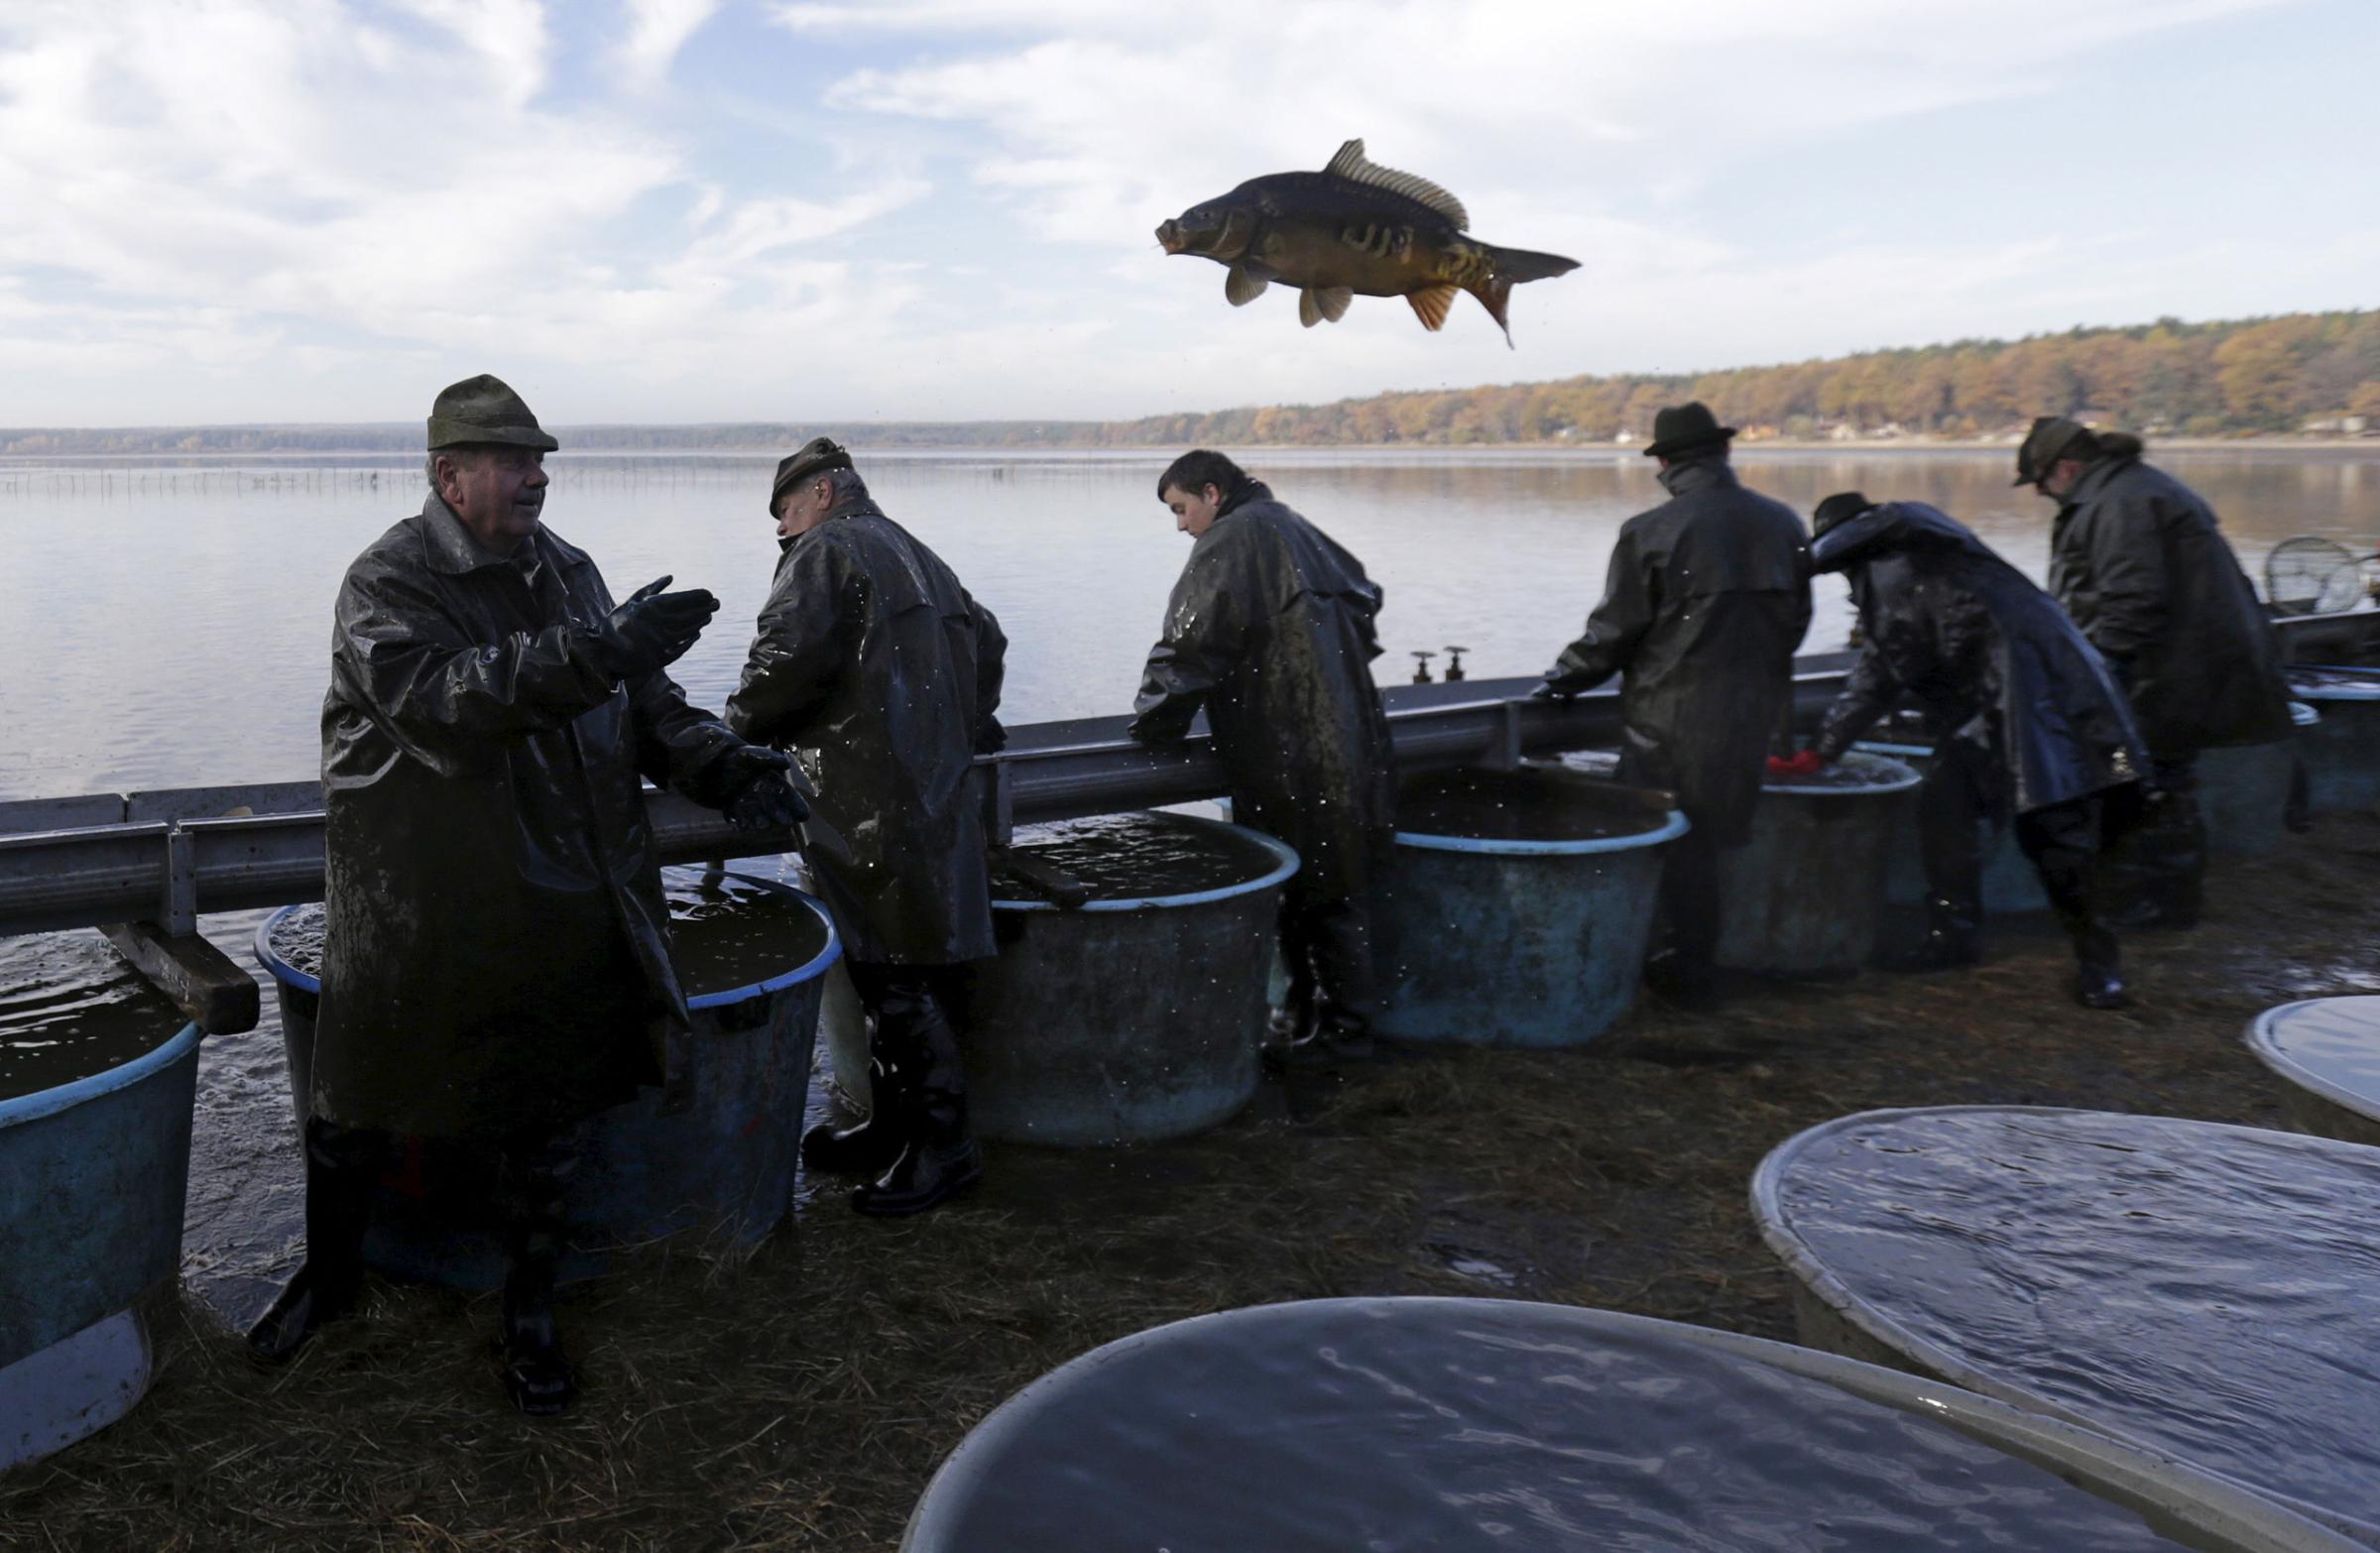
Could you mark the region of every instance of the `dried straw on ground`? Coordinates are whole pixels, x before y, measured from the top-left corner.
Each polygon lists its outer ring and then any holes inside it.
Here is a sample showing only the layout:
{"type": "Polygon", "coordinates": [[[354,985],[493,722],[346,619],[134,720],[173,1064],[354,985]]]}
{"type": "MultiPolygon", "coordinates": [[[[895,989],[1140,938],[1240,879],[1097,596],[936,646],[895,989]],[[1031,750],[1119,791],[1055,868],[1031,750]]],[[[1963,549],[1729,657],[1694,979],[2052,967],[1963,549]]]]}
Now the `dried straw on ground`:
{"type": "Polygon", "coordinates": [[[1688,1017],[1649,1005],[1596,1046],[1565,1054],[1461,1051],[1394,1056],[1337,1086],[1269,1087],[1248,1116],[1198,1140],[1108,1154],[997,1149],[983,1190],[918,1222],[873,1223],[846,1212],[830,1184],[804,1199],[791,1230],[740,1264],[674,1247],[569,1296],[566,1313],[589,1386],[585,1406],[559,1423],[527,1424],[506,1407],[488,1356],[493,1300],[376,1284],[365,1318],[338,1327],[282,1374],[252,1370],[234,1339],[169,1298],[156,1310],[163,1374],[133,1417],[57,1459],[0,1479],[0,1544],[38,1548],[889,1548],[937,1462],[986,1412],[1036,1375],[1102,1342],[1172,1319],[1250,1303],[1345,1294],[1461,1293],[1575,1302],[1791,1339],[1786,1280],[1757,1240],[1745,1202],[1749,1173],[1769,1148],[1803,1127],[1867,1106],[1983,1102],[2075,1105],[2278,1126],[2277,1089],[2237,1038],[2254,1012],[2288,998],[2380,988],[2380,820],[2327,820],[2273,859],[2222,872],[2205,928],[2129,944],[2141,1007],[2124,1015],[2089,1015],[2064,999],[2065,948],[2042,924],[2003,928],[1988,964],[1969,974],[1754,988],[1721,1015],[1688,1017]]]}

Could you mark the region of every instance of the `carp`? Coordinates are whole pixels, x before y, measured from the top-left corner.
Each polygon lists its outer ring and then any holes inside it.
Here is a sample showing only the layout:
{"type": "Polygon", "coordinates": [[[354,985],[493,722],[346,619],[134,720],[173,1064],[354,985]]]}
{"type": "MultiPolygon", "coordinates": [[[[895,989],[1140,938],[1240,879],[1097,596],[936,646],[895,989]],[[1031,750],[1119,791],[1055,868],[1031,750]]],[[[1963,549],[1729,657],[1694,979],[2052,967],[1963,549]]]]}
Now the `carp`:
{"type": "Polygon", "coordinates": [[[1155,235],[1167,254],[1205,257],[1227,266],[1226,299],[1246,306],[1276,281],[1299,288],[1301,324],[1340,320],[1355,295],[1405,298],[1426,329],[1440,330],[1458,291],[1469,291],[1491,315],[1511,345],[1506,303],[1513,285],[1566,274],[1578,264],[1567,257],[1495,246],[1465,235],[1470,219],[1460,199],[1426,179],[1376,166],[1366,159],[1364,140],[1351,138],[1319,173],[1293,172],[1255,178],[1159,225],[1155,235]]]}

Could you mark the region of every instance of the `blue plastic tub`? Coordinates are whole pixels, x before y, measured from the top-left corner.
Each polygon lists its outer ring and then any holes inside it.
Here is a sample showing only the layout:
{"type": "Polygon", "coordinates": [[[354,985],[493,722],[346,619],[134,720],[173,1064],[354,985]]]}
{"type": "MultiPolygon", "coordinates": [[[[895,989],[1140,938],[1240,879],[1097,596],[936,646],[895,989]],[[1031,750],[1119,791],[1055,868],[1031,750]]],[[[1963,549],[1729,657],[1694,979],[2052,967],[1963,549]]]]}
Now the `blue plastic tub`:
{"type": "Polygon", "coordinates": [[[2266,856],[2280,848],[2284,837],[2290,789],[2306,751],[2318,741],[2324,716],[2316,708],[2301,699],[2290,704],[2297,732],[2294,739],[2250,746],[2209,749],[2199,758],[2199,799],[2211,856],[2266,856]]]}
{"type": "MultiPolygon", "coordinates": [[[[1987,914],[2047,911],[2050,903],[2040,886],[2038,874],[2016,844],[2012,826],[2003,826],[1986,836],[1982,875],[1982,903],[1987,914]]],[[[1887,913],[1921,912],[1928,893],[1918,821],[1918,803],[1904,802],[1896,817],[1887,860],[1884,889],[1887,913]]],[[[1899,761],[1923,774],[1934,755],[1930,745],[1861,741],[1853,749],[1899,761]]],[[[1900,917],[1916,926],[1911,938],[1923,930],[1922,919],[1900,917]]]]}
{"type": "MultiPolygon", "coordinates": [[[[824,974],[840,957],[841,947],[823,904],[789,886],[737,874],[739,884],[790,896],[804,907],[815,925],[805,957],[782,972],[750,985],[690,997],[693,1027],[670,1055],[670,1070],[687,1076],[683,1096],[653,1089],[589,1123],[581,1165],[571,1178],[565,1200],[573,1254],[564,1263],[565,1277],[582,1277],[602,1269],[606,1252],[689,1231],[716,1233],[746,1245],[770,1235],[790,1207],[824,974]]],[[[410,1139],[405,1160],[382,1185],[365,1250],[370,1263],[397,1276],[473,1288],[493,1287],[501,1279],[503,1260],[498,1227],[489,1215],[482,1162],[432,1144],[410,1139]]],[[[293,906],[274,913],[256,933],[255,952],[278,986],[294,1095],[303,1113],[320,982],[275,951],[275,928],[310,906],[293,906]]]]}
{"type": "Polygon", "coordinates": [[[1383,1035],[1409,1040],[1537,1047],[1583,1044],[1610,1028],[1632,1005],[1651,935],[1665,844],[1686,832],[1687,820],[1657,796],[1554,767],[1437,774],[1421,779],[1436,791],[1457,782],[1477,801],[1486,822],[1459,827],[1491,834],[1440,834],[1400,827],[1380,910],[1378,945],[1385,1006],[1374,1026],[1383,1035]]]}
{"type": "MultiPolygon", "coordinates": [[[[1272,838],[1240,826],[1184,814],[1141,815],[1239,855],[1242,878],[1227,887],[1095,899],[1069,910],[1040,899],[996,898],[993,902],[999,957],[967,968],[954,1011],[966,1070],[971,1126],[986,1138],[1073,1147],[1116,1145],[1187,1135],[1237,1115],[1256,1091],[1280,892],[1299,866],[1295,853],[1272,838]]],[[[845,977],[837,977],[825,1011],[825,1037],[837,1088],[849,1106],[868,1093],[866,1020],[845,977]]],[[[1015,840],[1030,849],[1036,828],[1027,827],[1015,840]]]]}
{"type": "Polygon", "coordinates": [[[199,1039],[197,1026],[187,1023],[161,1046],[95,1075],[0,1104],[0,1470],[44,1457],[122,1417],[145,1394],[151,1375],[150,1345],[133,1304],[174,1277],[179,1260],[199,1039]]]}
{"type": "Polygon", "coordinates": [[[2289,669],[2291,693],[2320,713],[2320,723],[2300,736],[2307,768],[2309,804],[2316,815],[2380,806],[2380,669],[2304,664],[2289,669]]]}
{"type": "Polygon", "coordinates": [[[1856,973],[1874,955],[1884,904],[1885,873],[1897,828],[1921,777],[1911,767],[1885,757],[1851,752],[1821,780],[1770,782],[1763,787],[1747,844],[1721,854],[1722,927],[1715,959],[1729,968],[1783,976],[1837,976],[1856,973]]]}

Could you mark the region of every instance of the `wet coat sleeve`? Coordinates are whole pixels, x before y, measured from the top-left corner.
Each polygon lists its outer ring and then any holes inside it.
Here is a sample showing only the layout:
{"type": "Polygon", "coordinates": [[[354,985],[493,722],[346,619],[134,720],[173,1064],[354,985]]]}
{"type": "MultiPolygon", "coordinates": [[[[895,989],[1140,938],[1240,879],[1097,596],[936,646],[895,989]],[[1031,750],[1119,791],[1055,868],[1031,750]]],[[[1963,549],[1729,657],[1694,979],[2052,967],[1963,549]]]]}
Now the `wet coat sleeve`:
{"type": "Polygon", "coordinates": [[[1827,761],[1836,761],[1895,703],[1902,693],[1902,682],[1872,641],[1846,675],[1842,689],[1827,711],[1811,747],[1827,761]]]}
{"type": "Polygon", "coordinates": [[[1553,689],[1575,691],[1590,689],[1625,667],[1654,619],[1658,603],[1657,586],[1641,558],[1634,533],[1623,527],[1610,554],[1606,595],[1588,620],[1586,634],[1564,650],[1545,677],[1553,689]]]}
{"type": "Polygon", "coordinates": [[[785,744],[829,697],[849,657],[851,624],[862,616],[853,606],[859,581],[841,550],[813,536],[796,544],[784,559],[758,621],[758,632],[738,688],[728,699],[725,720],[734,733],[756,742],[785,744]]]}
{"type": "Polygon", "coordinates": [[[2121,500],[2102,504],[2090,514],[2084,538],[2096,608],[2085,632],[2095,648],[2119,669],[2163,637],[2168,607],[2169,578],[2153,500],[2121,500]]]}
{"type": "Polygon", "coordinates": [[[1142,742],[1164,742],[1183,738],[1208,695],[1231,674],[1245,653],[1245,608],[1232,555],[1233,547],[1220,545],[1193,556],[1169,599],[1164,636],[1149,654],[1129,736],[1142,742]]]}
{"type": "Polygon", "coordinates": [[[358,565],[345,579],[337,603],[332,668],[343,694],[390,730],[413,754],[441,775],[454,776],[484,759],[491,741],[560,728],[610,698],[615,684],[592,660],[589,638],[564,624],[512,634],[495,644],[480,641],[449,611],[430,583],[392,568],[358,565]]]}
{"type": "Polygon", "coordinates": [[[665,674],[657,671],[630,684],[632,714],[639,773],[657,784],[683,793],[706,806],[723,809],[737,794],[724,784],[729,774],[721,762],[726,753],[746,743],[713,714],[689,704],[681,688],[665,674]]]}
{"type": "Polygon", "coordinates": [[[974,620],[976,639],[977,694],[976,708],[979,719],[988,722],[996,717],[1005,681],[1005,658],[1009,642],[995,615],[961,590],[974,620]]]}

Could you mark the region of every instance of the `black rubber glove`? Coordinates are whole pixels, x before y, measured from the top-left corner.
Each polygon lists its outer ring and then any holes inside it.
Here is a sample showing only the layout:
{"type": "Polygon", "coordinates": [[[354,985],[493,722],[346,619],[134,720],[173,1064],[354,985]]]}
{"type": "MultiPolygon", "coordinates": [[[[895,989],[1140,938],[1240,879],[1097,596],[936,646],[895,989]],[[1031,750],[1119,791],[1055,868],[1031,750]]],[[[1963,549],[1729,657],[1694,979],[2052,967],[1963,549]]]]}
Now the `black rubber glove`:
{"type": "Polygon", "coordinates": [[[1006,749],[1008,742],[1008,733],[1004,726],[996,717],[986,716],[979,725],[974,743],[974,753],[980,755],[994,754],[1006,749]]]}
{"type": "Polygon", "coordinates": [[[789,776],[790,757],[765,747],[747,744],[721,757],[727,768],[722,775],[731,795],[724,811],[732,827],[746,831],[779,831],[791,829],[808,819],[809,807],[789,776]]]}
{"type": "Polygon", "coordinates": [[[1530,699],[1551,699],[1565,701],[1574,699],[1578,692],[1560,688],[1547,681],[1542,681],[1529,692],[1530,699]]]}
{"type": "Polygon", "coordinates": [[[594,633],[594,657],[601,669],[614,680],[632,680],[656,671],[678,658],[693,645],[719,608],[718,600],[706,590],[697,589],[663,592],[673,578],[667,574],[640,589],[613,611],[594,633]]]}

